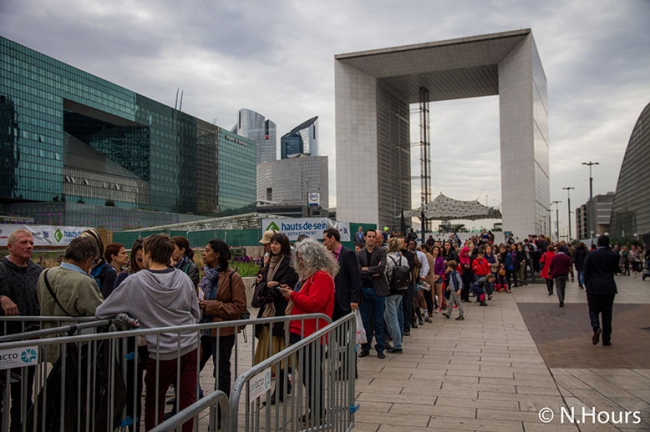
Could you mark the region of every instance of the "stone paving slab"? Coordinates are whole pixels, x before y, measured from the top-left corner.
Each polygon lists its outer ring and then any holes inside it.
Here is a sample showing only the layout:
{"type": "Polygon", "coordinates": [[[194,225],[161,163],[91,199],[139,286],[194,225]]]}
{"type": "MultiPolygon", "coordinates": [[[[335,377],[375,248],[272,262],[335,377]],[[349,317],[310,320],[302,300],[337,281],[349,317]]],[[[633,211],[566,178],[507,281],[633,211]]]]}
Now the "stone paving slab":
{"type": "MultiPolygon", "coordinates": [[[[447,320],[439,314],[434,314],[432,322],[411,331],[412,336],[403,337],[404,355],[387,354],[387,358],[381,361],[374,354],[359,360],[359,379],[356,387],[360,409],[355,417],[355,430],[376,432],[444,430],[483,431],[519,431],[523,432],[566,431],[596,432],[650,430],[650,363],[628,360],[624,369],[617,361],[604,362],[601,369],[580,363],[581,358],[575,354],[594,356],[594,351],[589,338],[569,336],[560,325],[548,325],[559,317],[556,297],[549,297],[543,284],[532,284],[527,287],[515,288],[513,294],[498,293],[487,307],[480,307],[475,303],[465,303],[466,321],[447,320]],[[572,407],[602,410],[637,411],[643,416],[639,424],[573,424],[560,416],[572,407]],[[564,353],[564,367],[550,366],[544,350],[552,351],[554,342],[558,340],[577,344],[571,356],[564,353]],[[546,311],[547,317],[533,322],[526,314],[525,308],[546,311]],[[540,421],[540,409],[549,408],[555,416],[549,424],[540,421]],[[536,338],[537,328],[547,329],[542,342],[536,338]]],[[[639,279],[617,278],[621,294],[616,298],[615,311],[638,311],[650,306],[650,299],[645,297],[650,287],[639,279]]],[[[565,314],[576,320],[576,324],[589,330],[584,292],[569,284],[565,314]]],[[[631,324],[618,316],[614,317],[615,334],[619,341],[613,348],[617,350],[639,350],[639,345],[630,344],[616,332],[626,333],[631,325],[639,327],[650,318],[650,310],[631,324]]],[[[649,359],[650,349],[642,353],[649,359]]]]}

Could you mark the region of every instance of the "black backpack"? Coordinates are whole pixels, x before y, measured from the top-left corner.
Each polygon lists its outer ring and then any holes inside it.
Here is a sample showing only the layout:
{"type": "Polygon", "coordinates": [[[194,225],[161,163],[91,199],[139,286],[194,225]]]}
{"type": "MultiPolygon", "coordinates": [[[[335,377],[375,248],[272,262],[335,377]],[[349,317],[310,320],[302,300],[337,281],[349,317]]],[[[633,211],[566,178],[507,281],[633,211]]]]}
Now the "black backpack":
{"type": "Polygon", "coordinates": [[[402,256],[399,257],[399,265],[392,256],[388,256],[394,264],[391,275],[389,277],[389,287],[394,290],[404,290],[408,287],[411,280],[411,271],[408,265],[402,265],[402,256]]]}

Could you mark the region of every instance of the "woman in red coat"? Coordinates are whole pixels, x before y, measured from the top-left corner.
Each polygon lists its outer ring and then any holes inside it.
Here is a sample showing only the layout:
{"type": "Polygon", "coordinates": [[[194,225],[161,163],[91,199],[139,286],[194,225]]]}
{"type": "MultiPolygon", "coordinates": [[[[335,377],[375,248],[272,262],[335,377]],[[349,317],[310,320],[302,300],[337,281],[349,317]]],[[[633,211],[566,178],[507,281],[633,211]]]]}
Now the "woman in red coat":
{"type": "MultiPolygon", "coordinates": [[[[290,299],[293,304],[291,311],[291,316],[315,313],[320,313],[332,317],[334,310],[335,293],[334,288],[334,277],[338,271],[338,265],[331,252],[326,249],[321,243],[313,239],[306,239],[296,244],[294,252],[293,265],[300,277],[300,290],[296,292],[286,285],[282,285],[279,289],[284,297],[290,299]]],[[[324,404],[324,391],[322,375],[322,362],[325,357],[322,345],[317,346],[314,343],[298,354],[304,356],[301,374],[302,381],[306,388],[309,413],[303,417],[303,427],[308,428],[321,424],[325,413],[324,404]],[[320,395],[316,395],[316,391],[320,391],[320,395]],[[319,380],[319,385],[314,381],[319,380]]],[[[294,344],[311,335],[328,324],[325,319],[312,319],[304,321],[295,320],[290,323],[290,342],[294,344]]]]}
{"type": "Polygon", "coordinates": [[[543,253],[539,260],[540,265],[543,265],[540,276],[545,279],[549,297],[550,296],[553,295],[553,280],[550,274],[550,264],[555,254],[553,245],[549,245],[546,252],[543,253]]]}

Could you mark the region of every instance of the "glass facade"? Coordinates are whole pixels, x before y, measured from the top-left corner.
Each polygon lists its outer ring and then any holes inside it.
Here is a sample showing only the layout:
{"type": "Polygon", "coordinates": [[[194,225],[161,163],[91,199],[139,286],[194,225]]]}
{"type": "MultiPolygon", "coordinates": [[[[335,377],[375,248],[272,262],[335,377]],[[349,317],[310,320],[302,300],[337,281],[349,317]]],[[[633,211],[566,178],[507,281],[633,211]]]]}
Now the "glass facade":
{"type": "Polygon", "coordinates": [[[232,131],[241,136],[251,139],[257,144],[256,155],[256,160],[258,165],[262,163],[276,160],[276,146],[277,140],[275,123],[270,120],[266,120],[264,116],[254,111],[247,109],[241,109],[238,113],[238,120],[232,131]]]}
{"type": "Polygon", "coordinates": [[[280,145],[281,151],[281,159],[285,159],[291,157],[295,157],[299,155],[309,155],[318,156],[318,134],[319,130],[318,123],[318,117],[316,116],[304,122],[296,127],[288,133],[281,137],[281,141],[280,145]]]}
{"type": "Polygon", "coordinates": [[[650,103],[644,109],[636,123],[630,138],[619,175],[612,211],[610,226],[610,233],[612,238],[622,240],[643,238],[650,242],[650,207],[648,203],[650,199],[650,190],[647,186],[647,176],[650,169],[650,103]]]}
{"type": "Polygon", "coordinates": [[[1,166],[0,201],[7,203],[33,201],[50,202],[64,199],[68,202],[103,205],[110,201],[118,207],[135,208],[168,212],[212,215],[223,210],[235,211],[255,204],[255,168],[256,146],[254,142],[51,58],[0,36],[0,162],[1,166]]]}

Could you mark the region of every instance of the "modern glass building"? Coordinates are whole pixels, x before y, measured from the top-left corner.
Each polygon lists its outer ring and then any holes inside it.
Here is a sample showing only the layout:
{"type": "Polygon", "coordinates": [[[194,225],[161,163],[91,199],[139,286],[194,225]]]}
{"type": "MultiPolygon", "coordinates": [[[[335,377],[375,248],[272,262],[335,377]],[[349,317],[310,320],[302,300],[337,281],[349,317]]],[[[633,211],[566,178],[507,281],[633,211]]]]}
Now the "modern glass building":
{"type": "Polygon", "coordinates": [[[650,170],[650,103],[643,110],[634,127],[627,147],[618,180],[612,211],[610,234],[612,238],[621,240],[630,239],[643,239],[649,244],[650,240],[650,187],[648,174],[650,170]]]}
{"type": "Polygon", "coordinates": [[[285,159],[302,155],[309,155],[318,156],[318,135],[319,131],[318,122],[318,115],[302,123],[286,134],[282,136],[280,145],[281,151],[281,159],[285,159]]]}
{"type": "Polygon", "coordinates": [[[68,202],[93,205],[193,214],[213,215],[255,205],[256,142],[237,135],[11,41],[0,37],[0,202],[6,206],[19,203],[68,202]]]}
{"type": "Polygon", "coordinates": [[[252,110],[246,109],[241,109],[238,113],[238,119],[237,124],[230,130],[241,136],[251,139],[257,144],[256,161],[258,165],[262,163],[276,160],[277,153],[276,148],[277,139],[276,124],[270,120],[266,119],[263,115],[252,110]]]}

